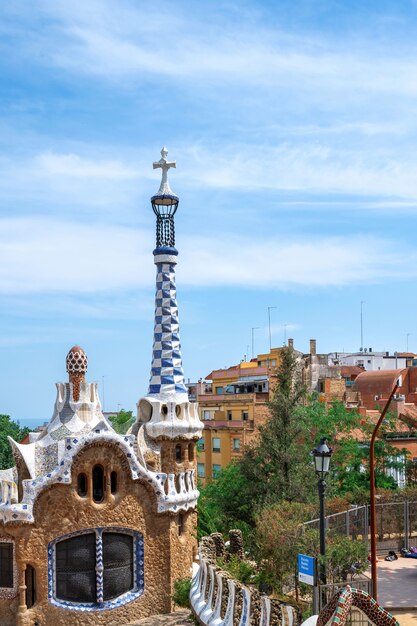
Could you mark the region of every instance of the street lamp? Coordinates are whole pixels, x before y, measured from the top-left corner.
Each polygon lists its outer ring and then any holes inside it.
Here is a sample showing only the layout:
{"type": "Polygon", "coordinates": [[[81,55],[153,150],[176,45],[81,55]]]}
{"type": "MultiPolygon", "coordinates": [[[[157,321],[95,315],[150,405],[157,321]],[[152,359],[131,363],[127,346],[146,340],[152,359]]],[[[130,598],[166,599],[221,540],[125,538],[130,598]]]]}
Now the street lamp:
{"type": "MultiPolygon", "coordinates": [[[[326,487],[325,479],[329,472],[330,460],[333,450],[327,446],[325,437],[320,440],[319,446],[312,451],[314,459],[316,473],[318,478],[318,488],[320,507],[320,555],[325,556],[325,522],[324,499],[326,487]]],[[[321,565],[320,572],[320,580],[321,584],[326,584],[326,576],[324,563],[321,565]]]]}

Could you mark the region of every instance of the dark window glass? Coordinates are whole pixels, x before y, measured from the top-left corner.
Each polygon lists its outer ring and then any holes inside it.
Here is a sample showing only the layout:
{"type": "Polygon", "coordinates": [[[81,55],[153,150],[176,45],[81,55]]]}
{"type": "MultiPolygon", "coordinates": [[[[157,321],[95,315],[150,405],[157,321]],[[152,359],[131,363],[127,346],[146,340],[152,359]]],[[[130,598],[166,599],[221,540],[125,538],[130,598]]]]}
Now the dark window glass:
{"type": "Polygon", "coordinates": [[[183,514],[180,513],[178,516],[178,535],[181,536],[183,535],[184,531],[184,518],[183,514]]]}
{"type": "Polygon", "coordinates": [[[104,472],[102,466],[96,465],[93,469],[93,475],[92,473],[93,481],[93,500],[96,502],[102,502],[104,495],[104,472]]]}
{"type": "Polygon", "coordinates": [[[117,597],[133,589],[133,536],[120,533],[104,532],[103,537],[104,586],[104,600],[109,600],[117,597]]]}
{"type": "Polygon", "coordinates": [[[56,595],[57,599],[75,602],[96,603],[96,533],[88,533],[61,541],[56,543],[56,595]]]}
{"type": "Polygon", "coordinates": [[[84,497],[87,495],[87,478],[85,474],[81,472],[78,476],[78,484],[77,488],[78,494],[79,496],[84,497]]]}
{"type": "Polygon", "coordinates": [[[177,462],[181,462],[182,454],[181,445],[177,445],[175,449],[176,460],[177,462]]]}
{"type": "Polygon", "coordinates": [[[27,608],[31,608],[36,602],[36,571],[31,565],[27,565],[25,572],[26,597],[26,604],[27,608]]]}
{"type": "Polygon", "coordinates": [[[7,588],[13,588],[13,543],[0,543],[0,587],[7,588]]]}
{"type": "Polygon", "coordinates": [[[111,493],[114,494],[117,490],[117,474],[114,470],[113,472],[112,470],[110,479],[111,485],[111,493]]]}

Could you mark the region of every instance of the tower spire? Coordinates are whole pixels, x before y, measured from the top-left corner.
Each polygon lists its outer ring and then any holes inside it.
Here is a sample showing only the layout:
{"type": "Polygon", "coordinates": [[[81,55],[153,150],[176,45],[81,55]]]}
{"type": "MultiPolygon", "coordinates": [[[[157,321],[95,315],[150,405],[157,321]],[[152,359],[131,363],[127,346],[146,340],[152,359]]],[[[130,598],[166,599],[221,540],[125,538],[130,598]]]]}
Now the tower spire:
{"type": "Polygon", "coordinates": [[[176,297],[175,268],[178,253],[175,247],[175,239],[174,216],[178,207],[179,199],[172,191],[169,186],[167,174],[169,169],[176,166],[176,162],[167,160],[168,150],[164,147],[161,151],[161,159],[153,164],[153,169],[162,168],[162,179],[158,193],[151,198],[152,207],[157,219],[156,226],[156,248],[154,252],[154,262],[157,266],[156,285],[154,334],[151,373],[148,394],[160,396],[166,398],[175,396],[179,394],[188,396],[184,378],[179,331],[178,308],[176,297]]]}

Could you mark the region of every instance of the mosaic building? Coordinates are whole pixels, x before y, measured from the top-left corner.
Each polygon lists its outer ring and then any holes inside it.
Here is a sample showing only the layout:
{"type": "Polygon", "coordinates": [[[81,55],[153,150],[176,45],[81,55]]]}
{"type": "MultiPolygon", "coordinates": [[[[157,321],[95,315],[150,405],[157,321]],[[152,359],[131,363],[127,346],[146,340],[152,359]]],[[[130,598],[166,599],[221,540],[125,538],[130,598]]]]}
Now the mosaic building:
{"type": "Polygon", "coordinates": [[[157,270],[153,354],[148,394],[138,402],[137,420],[126,435],[117,434],[102,413],[97,384],[86,382],[87,356],[80,346],[73,347],[65,358],[69,381],[57,384],[57,395],[53,416],[42,432],[31,433],[26,445],[10,439],[16,466],[0,472],[1,490],[0,515],[0,626],[72,626],[97,625],[118,626],[142,617],[170,611],[173,581],[190,575],[196,548],[196,442],[203,432],[196,404],[189,401],[183,375],[175,281],[175,267],[178,253],[175,247],[174,216],[180,199],[169,188],[167,173],[176,163],[167,161],[167,150],[153,167],[163,169],[160,190],[151,200],[157,221],[157,238],[154,260],[157,270]]]}

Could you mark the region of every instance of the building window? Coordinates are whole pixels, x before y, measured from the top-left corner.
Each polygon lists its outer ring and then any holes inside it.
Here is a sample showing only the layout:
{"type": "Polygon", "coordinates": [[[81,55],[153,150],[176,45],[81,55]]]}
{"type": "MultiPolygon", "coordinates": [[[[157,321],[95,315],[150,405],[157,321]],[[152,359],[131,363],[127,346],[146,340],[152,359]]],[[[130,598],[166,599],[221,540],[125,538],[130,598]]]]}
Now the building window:
{"type": "Polygon", "coordinates": [[[178,516],[178,536],[182,536],[184,533],[184,516],[181,512],[178,516]]]}
{"type": "Polygon", "coordinates": [[[175,449],[175,458],[177,463],[180,463],[182,459],[182,449],[181,445],[177,445],[175,449]]]}
{"type": "Polygon", "coordinates": [[[203,413],[203,417],[204,421],[209,421],[211,419],[210,412],[209,410],[204,410],[203,413]]]}
{"type": "Polygon", "coordinates": [[[232,411],[228,410],[227,413],[227,417],[228,421],[231,421],[232,419],[232,411]]]}
{"type": "Polygon", "coordinates": [[[205,447],[204,437],[203,437],[199,439],[197,443],[197,447],[198,451],[204,451],[205,447]]]}
{"type": "Polygon", "coordinates": [[[216,437],[213,437],[212,442],[212,451],[215,452],[220,452],[220,438],[216,437]]]}
{"type": "Polygon", "coordinates": [[[247,410],[242,410],[242,419],[243,421],[247,421],[249,417],[249,414],[247,410]]]}
{"type": "Polygon", "coordinates": [[[112,494],[116,493],[117,489],[117,473],[116,471],[112,471],[110,476],[110,480],[111,492],[112,494]]]}
{"type": "Polygon", "coordinates": [[[222,387],[217,387],[216,390],[216,394],[219,395],[223,394],[224,392],[224,388],[222,387]]]}
{"type": "Polygon", "coordinates": [[[212,467],[212,476],[213,478],[217,478],[219,476],[221,469],[221,465],[217,464],[213,464],[212,467]]]}
{"type": "Polygon", "coordinates": [[[13,588],[14,584],[13,575],[13,543],[9,542],[2,542],[0,545],[0,588],[13,588]]]}
{"type": "Polygon", "coordinates": [[[143,575],[144,571],[143,538],[140,533],[126,529],[111,528],[107,530],[101,529],[77,532],[65,538],[60,538],[48,545],[49,572],[48,581],[49,588],[48,592],[53,604],[66,608],[85,611],[94,611],[107,609],[132,601],[142,594],[144,589],[143,575]]]}
{"type": "Polygon", "coordinates": [[[203,463],[198,463],[197,465],[197,469],[198,477],[200,478],[204,478],[205,476],[205,464],[203,463]]]}
{"type": "Polygon", "coordinates": [[[233,450],[235,451],[239,451],[240,449],[240,439],[236,438],[233,438],[233,450]]]}
{"type": "Polygon", "coordinates": [[[77,486],[77,491],[79,496],[84,498],[87,494],[88,485],[87,481],[87,477],[85,473],[81,473],[78,475],[77,486]]]}
{"type": "Polygon", "coordinates": [[[36,572],[32,565],[27,564],[25,572],[25,583],[26,587],[25,600],[26,606],[28,609],[34,606],[36,602],[36,572]]]}
{"type": "Polygon", "coordinates": [[[101,465],[94,466],[92,475],[93,481],[93,500],[98,503],[102,502],[104,498],[104,471],[101,465]]]}

